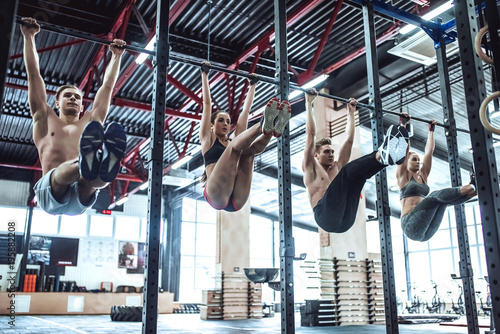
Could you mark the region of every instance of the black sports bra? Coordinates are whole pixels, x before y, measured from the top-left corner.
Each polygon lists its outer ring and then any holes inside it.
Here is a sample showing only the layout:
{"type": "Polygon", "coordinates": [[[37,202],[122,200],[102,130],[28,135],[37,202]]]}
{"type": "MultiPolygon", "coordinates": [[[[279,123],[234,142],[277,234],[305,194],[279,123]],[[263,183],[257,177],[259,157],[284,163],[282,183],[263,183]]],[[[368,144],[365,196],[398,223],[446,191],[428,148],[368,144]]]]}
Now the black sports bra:
{"type": "Polygon", "coordinates": [[[400,200],[401,200],[408,197],[417,196],[424,197],[428,195],[430,190],[429,186],[425,183],[421,184],[415,180],[412,176],[410,180],[400,191],[400,200]]]}
{"type": "Polygon", "coordinates": [[[217,162],[220,157],[225,150],[227,148],[220,141],[217,137],[216,137],[215,141],[211,148],[203,155],[205,167],[213,163],[217,162]]]}

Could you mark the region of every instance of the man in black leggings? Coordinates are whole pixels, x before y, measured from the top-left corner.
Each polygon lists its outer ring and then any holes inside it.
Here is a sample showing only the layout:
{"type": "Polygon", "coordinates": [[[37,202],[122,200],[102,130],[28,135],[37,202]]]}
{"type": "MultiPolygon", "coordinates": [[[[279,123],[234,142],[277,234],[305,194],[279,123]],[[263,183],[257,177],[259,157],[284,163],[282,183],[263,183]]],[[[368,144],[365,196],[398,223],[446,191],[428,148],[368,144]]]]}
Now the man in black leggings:
{"type": "Polygon", "coordinates": [[[346,130],[346,138],[339,148],[338,160],[334,160],[334,151],[329,138],[323,138],[316,141],[316,128],[312,104],[318,93],[313,89],[306,96],[306,143],[304,153],[303,169],[304,173],[304,182],[309,192],[310,202],[313,209],[316,222],[323,230],[333,233],[342,233],[348,231],[354,224],[358,208],[360,195],[365,182],[388,165],[402,164],[405,158],[409,139],[407,130],[401,126],[395,127],[391,125],[381,147],[376,151],[348,163],[351,153],[355,130],[354,122],[354,113],[358,102],[352,97],[347,105],[348,111],[346,130]]]}

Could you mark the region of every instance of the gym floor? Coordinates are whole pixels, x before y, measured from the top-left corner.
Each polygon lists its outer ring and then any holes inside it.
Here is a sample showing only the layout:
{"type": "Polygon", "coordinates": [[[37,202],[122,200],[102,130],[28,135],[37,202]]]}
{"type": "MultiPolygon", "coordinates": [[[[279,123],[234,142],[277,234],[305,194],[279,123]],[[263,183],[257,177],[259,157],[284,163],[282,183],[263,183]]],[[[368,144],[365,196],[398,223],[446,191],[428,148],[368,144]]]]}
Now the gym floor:
{"type": "MultiPolygon", "coordinates": [[[[75,333],[86,334],[113,334],[117,333],[124,334],[141,333],[142,323],[111,322],[110,317],[106,315],[98,316],[16,316],[15,326],[8,326],[6,317],[0,323],[0,334],[35,333],[41,334],[60,333],[71,334],[75,333]]],[[[276,333],[282,332],[279,314],[274,317],[257,320],[207,321],[200,320],[199,314],[169,314],[158,316],[158,333],[201,333],[205,334],[276,333]]],[[[329,333],[356,334],[360,333],[385,334],[387,329],[382,325],[326,327],[300,327],[300,315],[296,313],[296,333],[313,333],[318,334],[329,333]]],[[[467,327],[447,326],[436,324],[414,325],[405,325],[399,324],[400,333],[405,334],[421,333],[432,334],[448,333],[453,334],[467,334],[467,327]]],[[[465,324],[464,318],[456,322],[465,324]]]]}

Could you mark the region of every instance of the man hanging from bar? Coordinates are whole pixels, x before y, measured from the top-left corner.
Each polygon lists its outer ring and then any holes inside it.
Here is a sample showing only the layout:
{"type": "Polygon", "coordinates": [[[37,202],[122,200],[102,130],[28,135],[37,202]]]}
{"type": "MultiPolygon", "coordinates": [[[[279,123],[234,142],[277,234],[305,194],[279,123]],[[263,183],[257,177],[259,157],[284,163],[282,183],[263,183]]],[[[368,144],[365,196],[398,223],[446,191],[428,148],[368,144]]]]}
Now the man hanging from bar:
{"type": "Polygon", "coordinates": [[[346,137],[339,149],[338,160],[334,160],[334,150],[331,144],[331,140],[327,138],[316,140],[316,128],[313,107],[313,102],[317,96],[317,91],[313,89],[306,94],[306,141],[303,160],[304,182],[307,187],[316,222],[323,230],[332,233],[342,233],[348,231],[354,224],[358,208],[361,191],[366,181],[387,166],[400,164],[404,161],[409,138],[406,128],[390,126],[380,149],[348,163],[354,139],[355,127],[354,113],[356,109],[357,101],[352,97],[347,105],[348,112],[347,116],[346,137]]]}
{"type": "Polygon", "coordinates": [[[38,55],[36,51],[35,36],[41,29],[34,18],[23,18],[24,24],[21,24],[21,31],[24,37],[24,60],[27,72],[29,101],[33,122],[33,138],[39,154],[43,175],[34,188],[38,204],[43,210],[51,214],[77,215],[83,213],[95,203],[98,191],[116,178],[120,168],[120,161],[124,156],[126,148],[126,136],[121,125],[111,122],[104,131],[103,125],[110,105],[112,92],[118,75],[125,42],[116,38],[109,46],[112,56],[106,71],[102,85],[97,92],[91,109],[80,118],[80,113],[83,109],[81,91],[73,85],[63,85],[56,91],[55,102],[59,115],[47,104],[46,88],[40,72],[38,55]]]}
{"type": "MultiPolygon", "coordinates": [[[[414,152],[407,149],[407,156],[403,164],[398,166],[396,174],[398,185],[400,189],[401,211],[401,223],[403,231],[408,238],[417,241],[428,241],[438,230],[443,218],[448,205],[458,205],[463,203],[476,195],[475,177],[474,173],[471,173],[471,179],[469,184],[459,187],[446,188],[441,190],[436,190],[429,194],[430,189],[427,183],[428,177],[430,173],[432,164],[432,158],[435,146],[434,132],[436,121],[430,121],[428,135],[422,164],[420,164],[420,157],[414,152]]],[[[410,116],[404,112],[401,120],[404,126],[410,121],[410,116]]]]}

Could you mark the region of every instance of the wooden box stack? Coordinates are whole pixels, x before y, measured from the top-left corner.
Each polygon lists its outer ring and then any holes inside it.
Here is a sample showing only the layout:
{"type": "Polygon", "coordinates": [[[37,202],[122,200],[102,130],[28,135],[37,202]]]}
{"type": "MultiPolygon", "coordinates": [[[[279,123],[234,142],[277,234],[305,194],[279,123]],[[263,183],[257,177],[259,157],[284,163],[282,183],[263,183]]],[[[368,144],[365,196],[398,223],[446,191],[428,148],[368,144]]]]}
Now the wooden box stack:
{"type": "Polygon", "coordinates": [[[221,291],[216,289],[210,290],[202,290],[202,301],[200,309],[200,318],[203,320],[222,320],[222,306],[221,291]]]}
{"type": "Polygon", "coordinates": [[[203,293],[201,309],[201,320],[232,320],[254,318],[263,318],[262,303],[262,285],[249,282],[243,273],[233,273],[229,274],[221,273],[216,279],[218,289],[212,290],[204,290],[203,293]]]}

